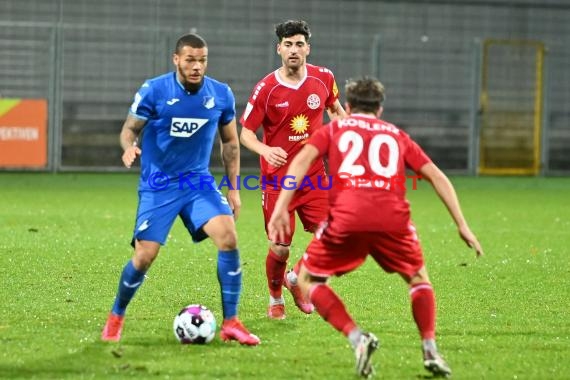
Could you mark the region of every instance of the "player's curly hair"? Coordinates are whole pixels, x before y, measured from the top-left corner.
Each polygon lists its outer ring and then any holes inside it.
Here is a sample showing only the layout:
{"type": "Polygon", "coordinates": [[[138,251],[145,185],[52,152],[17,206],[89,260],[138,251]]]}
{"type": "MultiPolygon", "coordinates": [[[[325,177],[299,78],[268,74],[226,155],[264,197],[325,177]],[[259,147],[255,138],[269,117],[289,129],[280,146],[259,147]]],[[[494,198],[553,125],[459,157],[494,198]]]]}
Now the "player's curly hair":
{"type": "Polygon", "coordinates": [[[308,42],[311,36],[310,28],[307,22],[302,20],[289,20],[275,25],[275,32],[278,38],[278,41],[281,42],[285,38],[300,34],[304,36],[306,41],[308,42]]]}
{"type": "Polygon", "coordinates": [[[193,48],[202,48],[207,46],[206,41],[200,36],[197,34],[192,33],[181,36],[176,43],[175,51],[178,55],[185,46],[189,46],[193,48]]]}
{"type": "Polygon", "coordinates": [[[372,77],[365,76],[360,78],[347,80],[345,87],[346,98],[347,102],[351,107],[353,113],[358,111],[368,113],[376,113],[383,104],[385,97],[385,91],[384,87],[380,81],[372,77]]]}

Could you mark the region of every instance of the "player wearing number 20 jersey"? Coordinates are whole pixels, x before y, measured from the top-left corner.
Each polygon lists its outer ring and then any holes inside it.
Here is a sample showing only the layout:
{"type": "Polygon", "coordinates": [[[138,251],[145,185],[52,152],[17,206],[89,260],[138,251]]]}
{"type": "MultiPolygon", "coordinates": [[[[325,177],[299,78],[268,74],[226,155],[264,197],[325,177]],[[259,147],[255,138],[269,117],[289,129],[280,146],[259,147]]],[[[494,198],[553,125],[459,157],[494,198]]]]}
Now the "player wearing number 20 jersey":
{"type": "MultiPolygon", "coordinates": [[[[413,316],[422,339],[424,367],[435,375],[450,376],[451,370],[438,352],[435,341],[435,297],[424,263],[422,251],[413,225],[402,179],[406,179],[406,167],[413,170],[431,184],[447,208],[457,226],[461,238],[481,256],[482,248],[465,221],[454,188],[448,179],[409,136],[391,124],[379,119],[383,109],[384,88],[380,82],[371,78],[364,78],[357,81],[349,81],[346,86],[346,110],[350,117],[333,121],[317,131],[291,163],[287,175],[297,180],[305,174],[313,161],[327,155],[331,174],[352,178],[353,186],[334,186],[330,193],[330,206],[327,222],[320,227],[306,250],[298,276],[303,295],[308,298],[320,315],[330,324],[347,337],[355,350],[357,374],[367,378],[374,372],[370,357],[378,346],[378,341],[374,334],[361,331],[346,309],[342,301],[327,282],[328,277],[342,275],[357,269],[369,255],[386,271],[398,273],[409,285],[413,316]]],[[[287,209],[294,195],[292,190],[283,189],[280,193],[268,226],[270,238],[274,241],[289,230],[287,209]]],[[[374,287],[368,287],[363,290],[368,298],[374,287]]]]}
{"type": "MultiPolygon", "coordinates": [[[[333,121],[317,131],[298,154],[290,165],[287,175],[297,180],[305,174],[314,160],[327,155],[331,174],[352,178],[353,186],[334,186],[330,193],[330,206],[327,222],[320,227],[305,252],[298,278],[302,294],[309,299],[319,314],[331,325],[346,336],[354,349],[357,374],[367,378],[374,372],[370,357],[378,346],[378,339],[372,334],[361,330],[347,311],[341,299],[327,282],[328,277],[342,275],[358,268],[369,255],[386,271],[398,273],[409,284],[412,312],[422,340],[424,367],[437,376],[448,376],[452,371],[439,353],[435,341],[435,296],[424,264],[422,251],[410,218],[410,212],[402,181],[391,181],[406,178],[406,168],[412,169],[432,185],[450,213],[462,239],[480,255],[484,252],[464,218],[452,184],[423,151],[409,136],[391,124],[379,119],[383,109],[384,87],[376,79],[364,78],[346,84],[346,110],[350,117],[333,121]]],[[[270,237],[274,242],[289,230],[287,209],[294,195],[293,190],[284,189],[280,192],[268,228],[270,237]]],[[[368,287],[363,290],[368,298],[375,287],[368,287]]]]}

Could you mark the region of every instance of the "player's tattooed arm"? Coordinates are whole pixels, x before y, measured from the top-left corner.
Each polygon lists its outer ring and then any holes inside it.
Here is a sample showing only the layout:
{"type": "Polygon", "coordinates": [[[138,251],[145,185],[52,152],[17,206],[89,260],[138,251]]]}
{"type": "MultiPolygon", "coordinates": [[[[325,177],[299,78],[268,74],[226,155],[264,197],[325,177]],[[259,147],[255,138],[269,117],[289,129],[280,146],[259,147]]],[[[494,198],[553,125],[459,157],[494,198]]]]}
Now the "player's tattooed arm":
{"type": "Polygon", "coordinates": [[[127,168],[130,168],[137,157],[142,153],[141,149],[137,145],[137,140],[147,120],[140,119],[132,115],[128,115],[123,125],[120,135],[120,144],[123,149],[122,161],[127,168]]]}
{"type": "Polygon", "coordinates": [[[227,124],[220,127],[219,132],[221,143],[221,153],[226,175],[231,185],[230,189],[228,190],[227,197],[230,208],[233,210],[235,219],[237,219],[241,206],[241,202],[238,189],[238,176],[240,172],[240,149],[236,123],[235,118],[227,124]]]}
{"type": "Polygon", "coordinates": [[[239,175],[240,156],[239,141],[237,131],[236,122],[235,118],[228,124],[221,126],[219,131],[220,135],[223,165],[226,169],[227,174],[235,176],[239,175]]]}

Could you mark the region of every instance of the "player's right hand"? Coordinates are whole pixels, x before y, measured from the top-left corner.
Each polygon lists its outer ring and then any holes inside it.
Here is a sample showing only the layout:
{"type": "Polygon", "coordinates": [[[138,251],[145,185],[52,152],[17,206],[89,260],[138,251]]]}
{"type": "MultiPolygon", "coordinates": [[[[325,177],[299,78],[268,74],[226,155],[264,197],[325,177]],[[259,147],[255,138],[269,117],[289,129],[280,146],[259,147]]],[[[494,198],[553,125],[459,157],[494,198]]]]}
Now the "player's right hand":
{"type": "Polygon", "coordinates": [[[289,214],[287,209],[280,210],[276,208],[271,216],[270,220],[268,224],[268,237],[272,242],[277,243],[285,241],[286,236],[290,235],[291,231],[289,221],[289,214]]]}
{"type": "Polygon", "coordinates": [[[288,156],[286,151],[280,147],[269,147],[267,151],[263,154],[263,158],[271,165],[275,167],[281,167],[287,163],[287,156],[288,156]]]}
{"type": "Polygon", "coordinates": [[[139,148],[135,145],[132,146],[127,148],[124,152],[122,156],[122,160],[126,168],[131,168],[132,165],[137,157],[138,156],[140,156],[142,152],[140,148],[139,148]]]}

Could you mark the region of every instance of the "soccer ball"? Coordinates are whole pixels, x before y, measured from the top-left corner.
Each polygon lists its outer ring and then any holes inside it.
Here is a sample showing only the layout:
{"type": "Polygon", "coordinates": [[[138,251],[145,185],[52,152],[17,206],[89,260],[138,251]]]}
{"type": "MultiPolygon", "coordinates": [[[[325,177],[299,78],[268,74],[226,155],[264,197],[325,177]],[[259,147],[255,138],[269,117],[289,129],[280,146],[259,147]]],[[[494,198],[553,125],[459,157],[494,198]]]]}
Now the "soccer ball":
{"type": "Polygon", "coordinates": [[[174,319],[173,328],[174,334],[180,343],[185,344],[205,344],[212,341],[216,332],[216,321],[212,312],[205,306],[198,304],[192,304],[183,308],[174,319]]]}

